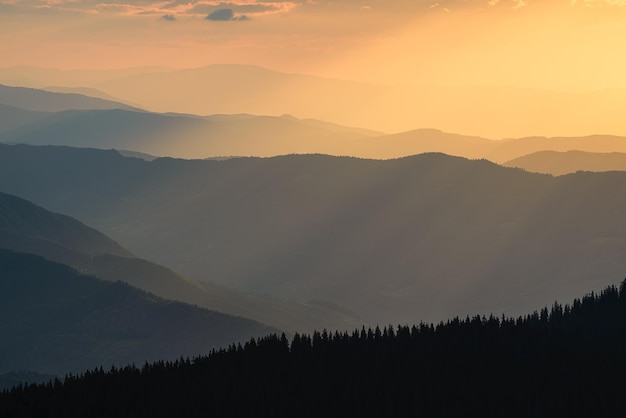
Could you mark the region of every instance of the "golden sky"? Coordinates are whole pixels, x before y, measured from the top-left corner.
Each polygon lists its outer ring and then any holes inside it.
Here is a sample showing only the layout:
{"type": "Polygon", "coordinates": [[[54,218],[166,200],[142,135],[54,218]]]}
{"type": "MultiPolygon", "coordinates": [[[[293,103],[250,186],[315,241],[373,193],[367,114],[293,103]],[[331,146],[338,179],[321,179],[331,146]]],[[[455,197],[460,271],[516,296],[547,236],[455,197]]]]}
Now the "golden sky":
{"type": "Polygon", "coordinates": [[[491,84],[547,88],[568,91],[585,91],[626,86],[626,0],[371,0],[341,0],[332,2],[311,0],[280,1],[132,0],[0,0],[0,67],[23,65],[60,68],[86,68],[95,69],[161,65],[178,68],[186,68],[218,63],[254,64],[277,70],[372,82],[459,85],[491,84]]]}

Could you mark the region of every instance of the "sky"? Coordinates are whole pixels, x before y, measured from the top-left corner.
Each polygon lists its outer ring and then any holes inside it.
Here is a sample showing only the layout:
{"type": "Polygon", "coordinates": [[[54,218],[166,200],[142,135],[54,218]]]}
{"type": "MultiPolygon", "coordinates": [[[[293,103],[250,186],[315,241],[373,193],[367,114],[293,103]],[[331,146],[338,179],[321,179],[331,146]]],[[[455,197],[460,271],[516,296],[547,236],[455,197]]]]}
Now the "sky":
{"type": "Polygon", "coordinates": [[[0,68],[24,65],[68,69],[99,69],[156,66],[188,68],[218,63],[254,64],[275,70],[386,84],[505,85],[572,91],[587,91],[626,87],[626,0],[341,0],[332,2],[311,0],[278,1],[136,0],[0,0],[0,68]]]}

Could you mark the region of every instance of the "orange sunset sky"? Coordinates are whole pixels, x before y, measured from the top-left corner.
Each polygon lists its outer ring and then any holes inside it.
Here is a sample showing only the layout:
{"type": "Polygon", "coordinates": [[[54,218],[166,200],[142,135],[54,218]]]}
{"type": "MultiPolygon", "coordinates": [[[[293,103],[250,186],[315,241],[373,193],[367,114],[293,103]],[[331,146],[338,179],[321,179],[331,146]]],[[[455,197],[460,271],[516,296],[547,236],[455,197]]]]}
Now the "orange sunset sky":
{"type": "Polygon", "coordinates": [[[281,1],[129,0],[0,0],[0,67],[27,66],[100,69],[151,66],[186,68],[218,63],[256,64],[275,70],[386,84],[503,85],[543,88],[565,91],[586,91],[626,87],[626,0],[397,0],[281,1]]]}

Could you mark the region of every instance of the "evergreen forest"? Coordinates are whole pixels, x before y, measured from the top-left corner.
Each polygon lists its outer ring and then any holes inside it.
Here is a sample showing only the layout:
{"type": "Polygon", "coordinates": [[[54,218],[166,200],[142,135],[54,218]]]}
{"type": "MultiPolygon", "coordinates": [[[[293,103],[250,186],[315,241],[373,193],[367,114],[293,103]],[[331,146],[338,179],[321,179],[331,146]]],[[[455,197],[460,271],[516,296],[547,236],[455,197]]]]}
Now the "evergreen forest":
{"type": "Polygon", "coordinates": [[[295,334],[292,338],[275,334],[212,351],[205,356],[107,369],[100,368],[40,384],[21,385],[0,394],[0,416],[17,418],[38,417],[56,418],[223,417],[611,417],[626,417],[626,379],[626,280],[618,287],[609,287],[598,294],[589,294],[566,305],[555,303],[552,307],[518,318],[478,316],[452,319],[444,323],[377,327],[341,333],[315,332],[310,335],[295,334]]]}

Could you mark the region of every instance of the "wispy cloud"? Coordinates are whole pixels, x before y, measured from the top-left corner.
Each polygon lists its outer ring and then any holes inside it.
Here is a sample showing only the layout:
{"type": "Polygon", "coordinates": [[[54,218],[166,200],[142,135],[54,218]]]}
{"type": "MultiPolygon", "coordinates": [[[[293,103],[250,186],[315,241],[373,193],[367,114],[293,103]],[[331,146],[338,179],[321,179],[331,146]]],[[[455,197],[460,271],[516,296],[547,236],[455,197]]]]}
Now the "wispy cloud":
{"type": "Polygon", "coordinates": [[[476,9],[494,9],[514,11],[522,8],[549,5],[564,7],[609,7],[626,9],[626,0],[572,0],[565,2],[558,0],[398,0],[391,2],[384,0],[344,0],[340,2],[331,2],[308,0],[293,0],[287,1],[273,0],[118,0],[0,0],[0,14],[17,14],[49,12],[136,15],[154,15],[170,21],[186,16],[204,17],[209,20],[220,21],[243,20],[278,14],[286,14],[297,11],[304,13],[358,13],[366,11],[372,14],[382,13],[386,15],[395,14],[400,18],[408,18],[438,11],[458,11],[476,9]]]}

